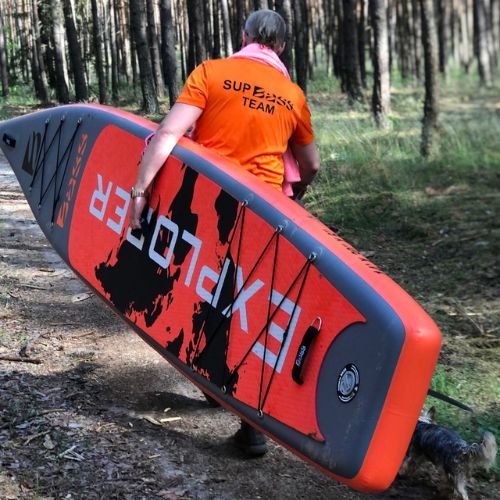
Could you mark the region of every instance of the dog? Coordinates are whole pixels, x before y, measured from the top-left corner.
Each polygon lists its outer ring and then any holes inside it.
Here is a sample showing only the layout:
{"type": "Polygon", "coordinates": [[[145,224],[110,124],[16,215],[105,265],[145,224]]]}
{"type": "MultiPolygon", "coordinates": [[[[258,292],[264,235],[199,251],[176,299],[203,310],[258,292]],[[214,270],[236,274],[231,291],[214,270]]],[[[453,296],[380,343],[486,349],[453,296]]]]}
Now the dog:
{"type": "Polygon", "coordinates": [[[467,484],[471,479],[474,469],[481,467],[487,470],[494,465],[497,452],[497,445],[494,435],[488,431],[483,434],[482,442],[469,444],[454,431],[434,423],[435,410],[433,406],[430,410],[423,410],[422,414],[418,421],[407,452],[401,471],[405,475],[411,474],[424,459],[428,459],[444,473],[447,479],[449,486],[453,488],[454,493],[463,500],[468,500],[467,484]]]}

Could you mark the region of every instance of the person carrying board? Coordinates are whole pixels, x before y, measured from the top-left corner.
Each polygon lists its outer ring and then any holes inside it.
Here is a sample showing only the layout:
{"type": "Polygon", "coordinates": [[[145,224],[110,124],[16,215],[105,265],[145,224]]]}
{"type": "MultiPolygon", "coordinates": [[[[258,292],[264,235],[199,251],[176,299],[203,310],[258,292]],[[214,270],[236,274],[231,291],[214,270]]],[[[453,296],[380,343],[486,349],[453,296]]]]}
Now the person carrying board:
{"type": "MultiPolygon", "coordinates": [[[[291,81],[289,74],[279,57],[285,48],[286,24],[282,17],[274,11],[263,9],[252,13],[244,24],[242,49],[228,58],[203,62],[190,74],[175,104],[162,122],[143,155],[131,194],[133,200],[130,215],[130,225],[133,230],[141,227],[140,219],[147,202],[148,191],[154,179],[179,139],[191,129],[191,138],[198,143],[219,153],[235,163],[235,168],[243,168],[286,195],[301,198],[319,170],[320,162],[311,124],[311,116],[303,91],[291,81]]],[[[250,456],[263,455],[267,450],[264,436],[243,421],[241,428],[235,435],[235,443],[250,456]]]]}

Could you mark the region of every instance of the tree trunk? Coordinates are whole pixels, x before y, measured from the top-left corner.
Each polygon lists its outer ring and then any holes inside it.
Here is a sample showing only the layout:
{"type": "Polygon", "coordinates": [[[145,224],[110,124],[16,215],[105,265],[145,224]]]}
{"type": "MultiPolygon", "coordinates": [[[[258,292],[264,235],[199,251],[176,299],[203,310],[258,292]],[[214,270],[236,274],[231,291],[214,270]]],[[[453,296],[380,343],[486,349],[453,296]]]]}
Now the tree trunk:
{"type": "Polygon", "coordinates": [[[111,56],[111,77],[112,99],[113,103],[117,103],[119,98],[118,85],[118,72],[119,74],[118,65],[119,65],[118,58],[117,36],[116,21],[116,17],[114,9],[114,0],[108,0],[109,4],[109,12],[110,18],[109,27],[110,35],[109,33],[111,56]]]}
{"type": "Polygon", "coordinates": [[[396,54],[396,36],[397,28],[396,24],[397,16],[396,14],[397,10],[397,0],[388,0],[387,14],[388,18],[389,40],[389,66],[391,75],[394,66],[394,62],[396,54]]]}
{"type": "Polygon", "coordinates": [[[358,53],[360,69],[360,75],[363,88],[367,88],[366,71],[365,57],[366,39],[365,15],[366,9],[366,0],[359,0],[359,14],[360,12],[358,23],[358,53]]]}
{"type": "Polygon", "coordinates": [[[242,46],[242,34],[244,26],[245,18],[245,0],[236,0],[236,16],[235,21],[236,47],[239,50],[242,46]]]}
{"type": "Polygon", "coordinates": [[[37,0],[32,0],[32,7],[31,11],[32,21],[32,71],[36,96],[40,100],[42,104],[48,104],[47,78],[46,78],[44,62],[42,55],[40,36],[38,12],[37,0]]]}
{"type": "Polygon", "coordinates": [[[148,42],[150,50],[154,80],[157,95],[161,97],[164,93],[164,89],[161,66],[159,41],[156,26],[154,7],[154,3],[153,0],[146,0],[147,24],[147,28],[148,42]]]}
{"type": "Polygon", "coordinates": [[[102,29],[98,7],[97,0],[91,0],[93,28],[93,36],[95,59],[95,67],[98,80],[99,94],[99,102],[104,105],[107,101],[106,84],[105,76],[103,50],[103,46],[102,29]]]}
{"type": "Polygon", "coordinates": [[[106,1],[99,1],[100,19],[100,23],[101,31],[102,35],[103,47],[105,80],[106,89],[109,89],[110,83],[110,71],[111,63],[110,65],[109,44],[109,33],[107,29],[108,21],[109,17],[107,11],[108,5],[106,1]]]}
{"type": "Polygon", "coordinates": [[[390,85],[389,62],[388,39],[388,31],[386,11],[386,0],[369,0],[370,16],[374,39],[373,56],[373,79],[372,110],[377,126],[381,127],[385,125],[390,111],[390,85]]]}
{"type": "Polygon", "coordinates": [[[424,58],[425,76],[425,90],[424,111],[422,133],[421,154],[426,157],[431,153],[437,127],[438,119],[439,78],[438,77],[439,68],[438,59],[438,44],[433,6],[433,0],[420,0],[422,23],[422,37],[424,58]]]}
{"type": "Polygon", "coordinates": [[[233,53],[233,49],[231,37],[231,32],[229,15],[228,2],[227,0],[220,0],[223,23],[224,44],[225,54],[226,57],[233,53]]]}
{"type": "Polygon", "coordinates": [[[75,95],[76,101],[86,101],[88,98],[88,90],[85,78],[80,45],[78,40],[78,36],[75,24],[75,19],[72,0],[63,0],[63,6],[68,47],[69,54],[75,87],[75,95]]]}
{"type": "Polygon", "coordinates": [[[342,0],[335,0],[335,11],[336,31],[337,35],[335,43],[335,50],[333,56],[333,67],[335,76],[340,79],[341,87],[342,92],[346,92],[345,63],[345,57],[344,30],[344,25],[343,4],[342,0]]]}
{"type": "Polygon", "coordinates": [[[213,45],[214,39],[212,30],[213,26],[212,20],[213,16],[213,5],[211,1],[204,1],[203,4],[204,37],[204,46],[206,50],[205,57],[210,57],[213,51],[213,45]]]}
{"type": "Polygon", "coordinates": [[[476,52],[478,63],[478,71],[479,73],[481,86],[490,87],[492,84],[492,73],[491,62],[488,44],[487,23],[487,13],[486,0],[474,0],[474,35],[476,46],[476,52]]]}
{"type": "Polygon", "coordinates": [[[447,58],[447,43],[448,39],[447,16],[447,4],[450,0],[437,0],[438,41],[439,45],[439,69],[440,73],[444,75],[446,74],[447,58]]]}
{"type": "Polygon", "coordinates": [[[27,58],[28,54],[27,39],[27,32],[25,24],[25,18],[27,15],[26,10],[23,5],[20,12],[19,11],[14,14],[15,16],[16,30],[18,35],[20,48],[18,61],[17,65],[19,69],[20,67],[22,78],[25,84],[29,83],[29,75],[27,58]]]}
{"type": "Polygon", "coordinates": [[[308,61],[308,48],[307,25],[307,20],[304,14],[304,0],[293,0],[294,25],[295,41],[295,67],[297,82],[304,92],[305,94],[307,91],[308,61]]]}
{"type": "Polygon", "coordinates": [[[253,6],[254,10],[266,9],[268,8],[268,4],[267,0],[253,0],[253,6]]]}
{"type": "Polygon", "coordinates": [[[282,61],[285,65],[289,73],[292,74],[293,62],[293,53],[294,37],[292,28],[293,24],[292,10],[290,0],[276,0],[276,11],[282,16],[285,21],[286,25],[286,44],[284,52],[282,53],[280,57],[282,61]]]}
{"type": "Polygon", "coordinates": [[[181,77],[183,82],[185,82],[187,77],[187,51],[186,42],[188,30],[185,11],[183,4],[177,4],[177,30],[180,49],[181,73],[181,77]]]}
{"type": "Polygon", "coordinates": [[[128,27],[129,25],[127,17],[127,10],[124,5],[124,0],[115,0],[115,10],[117,14],[117,36],[119,41],[119,45],[121,49],[121,58],[122,64],[120,68],[121,73],[125,76],[127,82],[131,81],[132,68],[131,45],[128,27]]]}
{"type": "Polygon", "coordinates": [[[160,9],[161,32],[162,46],[162,50],[163,72],[165,81],[168,88],[170,106],[172,107],[176,100],[179,93],[177,81],[177,65],[175,47],[175,29],[173,24],[172,11],[172,0],[161,0],[160,9]]]}
{"type": "Polygon", "coordinates": [[[205,59],[205,50],[203,42],[204,38],[203,8],[201,0],[187,0],[187,5],[189,28],[189,46],[190,54],[188,66],[188,71],[189,73],[205,59]]]}
{"type": "Polygon", "coordinates": [[[130,13],[131,25],[133,32],[138,60],[139,66],[139,73],[141,84],[141,88],[143,99],[143,110],[149,114],[158,114],[160,110],[154,86],[152,67],[149,49],[148,50],[145,25],[144,6],[142,0],[130,0],[130,13]]]}
{"type": "Polygon", "coordinates": [[[64,31],[62,18],[62,14],[58,0],[51,0],[50,6],[51,8],[51,14],[52,32],[54,48],[55,75],[56,77],[55,88],[58,102],[63,103],[69,103],[69,93],[66,75],[66,64],[64,40],[64,31]]]}
{"type": "Polygon", "coordinates": [[[6,46],[6,41],[4,25],[4,11],[3,6],[0,0],[0,76],[2,87],[2,96],[7,97],[9,93],[8,62],[6,46]]]}
{"type": "Polygon", "coordinates": [[[421,78],[421,66],[422,50],[421,37],[422,39],[421,30],[421,22],[420,7],[419,0],[412,0],[412,17],[413,19],[412,28],[414,52],[414,61],[415,75],[418,80],[422,79],[421,78]]]}
{"type": "Polygon", "coordinates": [[[218,0],[214,0],[213,3],[213,47],[212,58],[221,58],[221,40],[220,17],[220,4],[218,0]]]}
{"type": "Polygon", "coordinates": [[[345,72],[346,92],[351,103],[355,101],[363,101],[363,96],[359,62],[359,58],[357,34],[357,24],[355,8],[356,4],[356,0],[343,0],[343,37],[345,56],[344,62],[345,72]]]}

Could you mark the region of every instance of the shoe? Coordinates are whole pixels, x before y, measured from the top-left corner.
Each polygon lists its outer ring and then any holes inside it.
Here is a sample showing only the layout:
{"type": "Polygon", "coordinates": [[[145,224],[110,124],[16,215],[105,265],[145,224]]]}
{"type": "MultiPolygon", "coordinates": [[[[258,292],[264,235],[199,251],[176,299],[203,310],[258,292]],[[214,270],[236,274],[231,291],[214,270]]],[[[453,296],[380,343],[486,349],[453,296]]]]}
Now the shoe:
{"type": "Polygon", "coordinates": [[[266,442],[266,437],[259,431],[255,429],[244,421],[241,422],[241,427],[232,438],[235,445],[249,457],[259,457],[264,455],[268,450],[266,442]]]}

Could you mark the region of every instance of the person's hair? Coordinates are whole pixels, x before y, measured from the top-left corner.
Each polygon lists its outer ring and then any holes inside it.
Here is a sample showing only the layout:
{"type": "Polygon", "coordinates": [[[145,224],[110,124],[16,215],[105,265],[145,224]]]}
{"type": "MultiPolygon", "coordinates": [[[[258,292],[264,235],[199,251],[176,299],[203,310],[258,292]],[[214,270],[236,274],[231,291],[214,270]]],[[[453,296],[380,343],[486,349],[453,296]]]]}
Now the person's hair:
{"type": "Polygon", "coordinates": [[[250,42],[255,42],[275,50],[282,46],[285,41],[286,35],[286,24],[281,15],[274,11],[266,9],[262,9],[254,12],[248,17],[245,23],[244,30],[250,42]]]}

